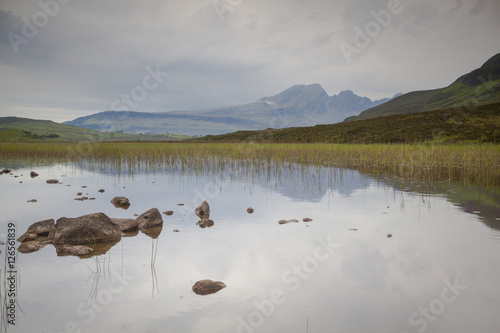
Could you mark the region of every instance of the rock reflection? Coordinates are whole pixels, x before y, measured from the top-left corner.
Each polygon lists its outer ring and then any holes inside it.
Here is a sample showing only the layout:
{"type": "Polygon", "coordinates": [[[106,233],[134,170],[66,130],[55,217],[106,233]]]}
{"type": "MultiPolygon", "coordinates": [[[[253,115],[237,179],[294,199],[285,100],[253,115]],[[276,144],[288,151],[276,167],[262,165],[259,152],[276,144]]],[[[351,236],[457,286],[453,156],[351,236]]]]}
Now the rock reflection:
{"type": "Polygon", "coordinates": [[[140,231],[144,234],[152,238],[153,239],[157,239],[161,233],[162,231],[163,225],[160,225],[155,227],[149,228],[141,228],[140,231]]]}

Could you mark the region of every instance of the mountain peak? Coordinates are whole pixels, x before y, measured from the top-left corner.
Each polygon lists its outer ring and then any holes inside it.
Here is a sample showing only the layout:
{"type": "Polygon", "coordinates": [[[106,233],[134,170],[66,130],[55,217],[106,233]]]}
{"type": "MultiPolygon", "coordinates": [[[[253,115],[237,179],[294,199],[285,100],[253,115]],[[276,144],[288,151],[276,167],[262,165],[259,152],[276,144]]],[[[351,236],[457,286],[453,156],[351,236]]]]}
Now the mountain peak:
{"type": "Polygon", "coordinates": [[[259,101],[266,101],[271,102],[277,104],[288,104],[292,103],[297,104],[301,104],[301,102],[308,101],[315,98],[319,97],[328,98],[327,94],[320,84],[313,84],[307,85],[302,84],[298,85],[295,85],[276,95],[269,97],[264,97],[259,101]]]}
{"type": "Polygon", "coordinates": [[[351,96],[355,95],[353,91],[348,89],[348,90],[341,91],[338,95],[339,96],[351,96]]]}
{"type": "Polygon", "coordinates": [[[485,84],[486,82],[500,80],[500,53],[492,57],[488,60],[479,68],[471,72],[460,77],[457,81],[467,84],[470,86],[479,86],[485,84]]]}
{"type": "Polygon", "coordinates": [[[500,53],[499,53],[492,57],[481,66],[481,68],[485,68],[492,67],[500,66],[500,53]]]}

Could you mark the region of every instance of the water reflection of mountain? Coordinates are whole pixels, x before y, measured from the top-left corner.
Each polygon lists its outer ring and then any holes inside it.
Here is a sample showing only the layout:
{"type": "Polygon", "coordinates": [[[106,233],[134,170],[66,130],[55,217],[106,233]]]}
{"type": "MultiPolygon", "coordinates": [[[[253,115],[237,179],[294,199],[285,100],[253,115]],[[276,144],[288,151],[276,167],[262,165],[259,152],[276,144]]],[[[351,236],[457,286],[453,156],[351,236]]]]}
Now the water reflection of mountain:
{"type": "Polygon", "coordinates": [[[500,230],[500,189],[496,187],[467,186],[448,181],[441,181],[430,184],[425,184],[419,180],[398,179],[394,180],[385,180],[384,182],[389,186],[397,190],[416,193],[422,195],[441,196],[445,198],[454,205],[464,212],[479,216],[482,222],[489,227],[495,230],[500,230]]]}
{"type": "Polygon", "coordinates": [[[352,195],[355,191],[369,187],[376,180],[361,174],[357,171],[344,169],[308,168],[310,170],[302,170],[305,168],[298,168],[298,170],[287,170],[282,172],[279,179],[269,182],[269,179],[261,180],[260,185],[264,187],[271,188],[275,191],[295,201],[318,202],[328,193],[335,192],[343,196],[348,197],[352,195]]]}
{"type": "Polygon", "coordinates": [[[485,224],[489,227],[496,230],[500,230],[500,190],[497,188],[463,187],[457,186],[450,191],[445,195],[449,200],[459,207],[465,212],[478,215],[485,224]]]}
{"type": "Polygon", "coordinates": [[[328,192],[332,191],[347,197],[351,196],[355,191],[366,188],[374,184],[385,186],[404,192],[411,192],[419,195],[442,196],[463,211],[478,216],[485,225],[495,230],[500,230],[500,189],[477,186],[465,186],[450,182],[441,181],[430,184],[419,180],[397,179],[389,180],[382,177],[378,179],[368,172],[360,170],[341,169],[313,168],[299,168],[282,171],[278,180],[263,179],[259,185],[270,188],[282,195],[297,201],[319,202],[328,192]]]}
{"type": "MultiPolygon", "coordinates": [[[[281,167],[276,172],[276,166],[259,170],[253,170],[237,169],[236,174],[230,174],[215,167],[208,166],[208,169],[201,172],[179,167],[166,169],[158,166],[153,171],[146,168],[141,168],[134,170],[122,165],[122,170],[112,167],[79,165],[75,166],[89,171],[108,175],[141,174],[152,173],[176,175],[181,176],[192,173],[202,177],[208,177],[212,180],[218,177],[236,179],[246,178],[253,184],[270,189],[295,201],[319,202],[324,196],[331,192],[335,192],[343,196],[349,197],[356,191],[366,188],[374,184],[384,185],[396,190],[423,195],[442,196],[465,212],[479,216],[486,225],[495,230],[500,230],[500,188],[488,188],[476,186],[463,186],[447,181],[428,183],[417,180],[411,180],[398,178],[390,180],[381,177],[377,177],[363,170],[328,168],[322,168],[310,166],[292,165],[281,167]]],[[[232,168],[222,168],[227,171],[232,168]]]]}

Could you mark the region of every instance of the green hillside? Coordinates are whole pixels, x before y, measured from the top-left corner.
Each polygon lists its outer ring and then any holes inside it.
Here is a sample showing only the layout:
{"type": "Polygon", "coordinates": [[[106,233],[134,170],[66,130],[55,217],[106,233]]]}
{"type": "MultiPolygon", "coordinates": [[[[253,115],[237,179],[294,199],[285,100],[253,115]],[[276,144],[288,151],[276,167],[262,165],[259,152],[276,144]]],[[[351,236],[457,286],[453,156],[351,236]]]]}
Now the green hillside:
{"type": "Polygon", "coordinates": [[[218,142],[271,142],[304,143],[322,142],[327,143],[406,143],[429,142],[445,143],[468,142],[483,142],[500,143],[500,103],[477,107],[463,108],[456,108],[407,114],[394,115],[385,117],[326,125],[319,125],[311,127],[304,127],[280,129],[269,129],[261,131],[243,131],[215,136],[207,136],[193,141],[218,142]]]}
{"type": "Polygon", "coordinates": [[[148,140],[160,141],[163,140],[176,140],[186,138],[186,136],[164,135],[136,135],[113,132],[101,132],[94,130],[82,128],[70,125],[57,123],[47,120],[37,120],[25,118],[13,117],[4,117],[0,119],[0,141],[125,141],[148,140]]]}
{"type": "Polygon", "coordinates": [[[440,89],[411,92],[398,97],[379,106],[367,110],[355,117],[350,117],[345,120],[347,121],[367,119],[398,114],[402,114],[463,107],[475,107],[489,104],[500,103],[500,54],[497,54],[486,62],[483,66],[459,78],[448,87],[440,89]]]}

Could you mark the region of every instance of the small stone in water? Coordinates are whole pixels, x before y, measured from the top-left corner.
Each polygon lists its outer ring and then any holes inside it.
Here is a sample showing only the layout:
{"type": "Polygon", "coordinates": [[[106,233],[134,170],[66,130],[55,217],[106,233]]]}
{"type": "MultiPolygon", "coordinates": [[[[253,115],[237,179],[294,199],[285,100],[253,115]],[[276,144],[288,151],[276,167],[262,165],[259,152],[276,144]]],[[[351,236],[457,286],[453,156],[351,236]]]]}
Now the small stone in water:
{"type": "Polygon", "coordinates": [[[296,219],[292,219],[290,220],[281,220],[277,223],[282,224],[295,223],[300,222],[296,219]]]}

